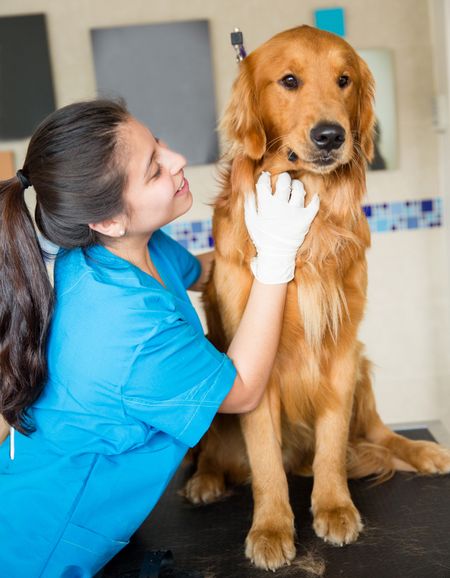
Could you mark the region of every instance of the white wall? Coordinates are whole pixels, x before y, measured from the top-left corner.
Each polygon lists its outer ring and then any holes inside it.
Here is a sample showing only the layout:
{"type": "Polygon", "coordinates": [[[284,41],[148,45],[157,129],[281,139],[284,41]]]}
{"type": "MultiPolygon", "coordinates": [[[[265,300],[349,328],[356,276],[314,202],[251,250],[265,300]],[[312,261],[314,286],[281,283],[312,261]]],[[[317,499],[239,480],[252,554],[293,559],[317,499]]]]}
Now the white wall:
{"type": "MultiPolygon", "coordinates": [[[[441,194],[438,158],[438,138],[432,126],[433,65],[428,2],[424,0],[342,0],[337,3],[330,0],[288,0],[274,5],[273,0],[152,0],[63,0],[1,0],[0,15],[39,12],[47,13],[57,104],[61,105],[95,95],[95,80],[89,33],[89,28],[185,19],[204,18],[210,19],[213,62],[218,110],[222,112],[237,70],[228,34],[237,25],[243,30],[246,47],[249,51],[278,31],[304,23],[313,24],[313,9],[321,7],[342,6],[346,9],[347,39],[355,48],[390,48],[395,57],[399,149],[397,170],[370,173],[368,179],[368,203],[435,197],[441,194]]],[[[369,355],[375,363],[375,388],[382,415],[389,422],[438,419],[445,415],[444,399],[448,405],[450,376],[448,362],[449,342],[448,311],[449,295],[445,237],[446,230],[436,229],[374,234],[372,248],[369,254],[370,280],[368,308],[362,331],[369,355]]],[[[189,168],[187,172],[196,200],[188,219],[201,219],[209,216],[208,203],[217,191],[213,166],[189,168]]],[[[0,149],[14,148],[20,166],[25,154],[26,142],[0,143],[0,149]]]]}
{"type": "MultiPolygon", "coordinates": [[[[438,139],[439,183],[444,199],[444,218],[447,225],[444,230],[445,238],[445,244],[443,255],[449,271],[450,268],[450,216],[450,89],[450,0],[429,0],[431,33],[433,53],[434,89],[436,96],[436,109],[440,112],[436,117],[438,139]]],[[[450,431],[450,388],[448,375],[440,379],[439,399],[441,404],[441,419],[450,431]]],[[[450,349],[447,343],[445,354],[449,365],[450,349]]],[[[446,298],[448,303],[450,292],[447,288],[446,298]]]]}

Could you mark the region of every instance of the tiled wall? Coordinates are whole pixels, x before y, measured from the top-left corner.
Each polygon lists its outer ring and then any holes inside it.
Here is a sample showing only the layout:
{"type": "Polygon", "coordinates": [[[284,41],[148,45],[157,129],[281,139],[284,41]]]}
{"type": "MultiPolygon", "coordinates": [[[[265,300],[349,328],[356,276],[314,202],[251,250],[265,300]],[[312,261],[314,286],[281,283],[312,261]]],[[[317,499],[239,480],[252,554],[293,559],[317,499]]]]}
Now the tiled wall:
{"type": "Polygon", "coordinates": [[[418,229],[442,226],[442,198],[438,197],[432,199],[373,204],[364,206],[364,211],[367,217],[372,232],[381,232],[411,229],[418,229]]]}
{"type": "MultiPolygon", "coordinates": [[[[365,205],[363,209],[367,217],[372,233],[384,232],[411,229],[438,227],[442,225],[442,198],[437,197],[430,199],[372,204],[365,205]]],[[[164,227],[165,231],[192,252],[209,249],[214,246],[211,230],[211,219],[176,222],[164,227]]]]}
{"type": "Polygon", "coordinates": [[[168,225],[163,228],[165,232],[175,239],[186,248],[193,252],[205,250],[214,246],[214,241],[212,237],[212,222],[210,218],[209,219],[177,222],[168,225]]]}

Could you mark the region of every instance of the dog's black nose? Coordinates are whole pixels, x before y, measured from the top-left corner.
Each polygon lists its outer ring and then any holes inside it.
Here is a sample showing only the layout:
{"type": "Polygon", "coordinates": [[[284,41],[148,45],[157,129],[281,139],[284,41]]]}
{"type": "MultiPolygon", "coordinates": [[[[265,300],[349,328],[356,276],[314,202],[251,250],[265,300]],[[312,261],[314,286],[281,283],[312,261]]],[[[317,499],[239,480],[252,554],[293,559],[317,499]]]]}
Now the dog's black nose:
{"type": "Polygon", "coordinates": [[[328,151],[334,150],[340,148],[345,141],[345,131],[343,127],[338,124],[319,123],[310,132],[310,136],[313,143],[320,149],[324,149],[328,151]]]}

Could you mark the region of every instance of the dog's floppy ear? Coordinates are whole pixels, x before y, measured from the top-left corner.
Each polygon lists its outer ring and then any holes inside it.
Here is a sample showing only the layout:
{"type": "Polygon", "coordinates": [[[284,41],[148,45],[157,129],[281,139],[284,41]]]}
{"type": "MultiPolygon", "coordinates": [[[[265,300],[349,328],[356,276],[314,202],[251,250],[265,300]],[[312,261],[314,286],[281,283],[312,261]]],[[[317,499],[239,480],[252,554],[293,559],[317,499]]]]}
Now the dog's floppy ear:
{"type": "Polygon", "coordinates": [[[367,65],[363,59],[358,56],[358,60],[360,72],[359,101],[358,128],[359,137],[362,151],[368,162],[372,160],[374,152],[374,134],[375,116],[373,104],[374,99],[375,85],[374,79],[367,65]]]}
{"type": "Polygon", "coordinates": [[[232,142],[237,142],[243,146],[244,154],[254,160],[260,160],[264,154],[266,145],[266,137],[264,129],[258,113],[258,108],[256,94],[249,57],[248,57],[240,63],[240,73],[233,85],[231,99],[225,111],[220,127],[224,132],[228,140],[232,142]]]}

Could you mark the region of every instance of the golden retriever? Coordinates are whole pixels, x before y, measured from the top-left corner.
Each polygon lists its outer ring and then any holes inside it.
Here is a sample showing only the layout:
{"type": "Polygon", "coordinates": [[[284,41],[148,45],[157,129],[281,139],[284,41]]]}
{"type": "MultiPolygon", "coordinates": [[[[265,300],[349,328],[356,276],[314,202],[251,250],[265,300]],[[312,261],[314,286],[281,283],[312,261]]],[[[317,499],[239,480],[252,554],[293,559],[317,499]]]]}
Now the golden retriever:
{"type": "Polygon", "coordinates": [[[275,570],[295,558],[293,513],[289,503],[286,472],[315,475],[312,496],[313,527],[318,536],[338,546],[355,541],[363,525],[349,493],[347,478],[373,474],[386,477],[398,469],[430,473],[450,472],[450,453],[435,443],[409,440],[387,429],[377,413],[370,378],[370,365],[356,336],[366,303],[367,271],[365,252],[370,243],[370,231],[361,204],[365,189],[365,165],[373,155],[373,79],[367,65],[342,38],[304,25],[278,34],[254,51],[242,62],[221,127],[229,142],[228,163],[223,173],[223,190],[215,203],[213,226],[217,259],[204,295],[210,339],[225,352],[243,313],[252,282],[249,264],[255,252],[244,225],[243,199],[263,169],[275,175],[285,171],[304,182],[307,203],[315,192],[321,197],[320,211],[298,253],[295,278],[289,285],[279,349],[265,396],[256,411],[240,416],[219,415],[201,443],[196,472],[184,489],[192,503],[209,503],[225,493],[225,481],[238,484],[251,478],[254,501],[253,523],[246,540],[246,554],[258,567],[275,570]]]}

